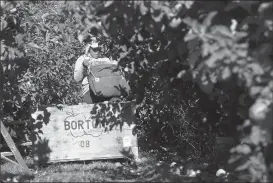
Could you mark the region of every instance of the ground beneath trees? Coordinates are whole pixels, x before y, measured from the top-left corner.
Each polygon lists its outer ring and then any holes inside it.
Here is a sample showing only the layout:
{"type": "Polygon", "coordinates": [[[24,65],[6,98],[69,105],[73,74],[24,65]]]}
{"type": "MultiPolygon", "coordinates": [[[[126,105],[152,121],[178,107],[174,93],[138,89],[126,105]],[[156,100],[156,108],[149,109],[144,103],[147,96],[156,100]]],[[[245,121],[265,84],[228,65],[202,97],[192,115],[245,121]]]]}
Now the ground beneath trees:
{"type": "MultiPolygon", "coordinates": [[[[20,167],[7,162],[1,162],[1,182],[96,182],[155,182],[195,182],[199,181],[206,182],[233,181],[249,181],[249,177],[241,176],[230,172],[227,174],[217,177],[216,172],[220,167],[205,160],[198,160],[185,162],[181,161],[161,161],[157,160],[153,153],[141,153],[140,156],[139,161],[134,163],[129,163],[126,161],[102,161],[63,163],[52,164],[36,167],[34,165],[31,158],[25,158],[28,165],[34,173],[33,175],[26,175],[21,171],[20,167]]],[[[177,156],[175,159],[179,159],[177,156]]]]}

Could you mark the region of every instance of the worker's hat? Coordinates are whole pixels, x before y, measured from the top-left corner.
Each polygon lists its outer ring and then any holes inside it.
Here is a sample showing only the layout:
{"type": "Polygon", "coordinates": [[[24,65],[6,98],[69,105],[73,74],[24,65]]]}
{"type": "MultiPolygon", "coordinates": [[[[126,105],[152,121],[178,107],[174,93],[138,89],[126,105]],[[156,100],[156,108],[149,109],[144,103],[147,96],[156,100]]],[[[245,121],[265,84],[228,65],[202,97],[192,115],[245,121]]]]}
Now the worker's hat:
{"type": "Polygon", "coordinates": [[[86,47],[85,54],[87,55],[90,49],[91,49],[95,50],[96,48],[96,50],[99,49],[99,45],[96,37],[92,37],[91,39],[91,43],[89,43],[86,47]]]}

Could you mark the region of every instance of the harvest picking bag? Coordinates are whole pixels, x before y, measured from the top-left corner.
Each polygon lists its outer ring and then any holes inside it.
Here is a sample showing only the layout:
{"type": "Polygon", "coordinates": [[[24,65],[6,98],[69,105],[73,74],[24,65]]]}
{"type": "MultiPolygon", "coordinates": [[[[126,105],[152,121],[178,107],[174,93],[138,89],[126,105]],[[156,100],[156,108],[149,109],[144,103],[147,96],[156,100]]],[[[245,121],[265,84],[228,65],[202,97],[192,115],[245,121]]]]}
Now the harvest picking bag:
{"type": "Polygon", "coordinates": [[[100,64],[93,65],[89,68],[89,72],[88,81],[91,89],[95,95],[96,96],[109,98],[107,97],[119,97],[123,95],[128,95],[130,91],[130,88],[121,71],[118,69],[117,65],[108,63],[104,63],[100,64]]]}

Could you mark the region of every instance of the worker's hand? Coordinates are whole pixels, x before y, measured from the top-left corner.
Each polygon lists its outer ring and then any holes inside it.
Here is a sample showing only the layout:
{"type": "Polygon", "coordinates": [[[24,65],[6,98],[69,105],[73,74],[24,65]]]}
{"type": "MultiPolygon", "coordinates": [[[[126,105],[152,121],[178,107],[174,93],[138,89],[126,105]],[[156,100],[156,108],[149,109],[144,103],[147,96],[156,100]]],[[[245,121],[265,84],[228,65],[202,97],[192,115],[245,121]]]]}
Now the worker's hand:
{"type": "Polygon", "coordinates": [[[84,77],[88,76],[88,67],[84,66],[83,71],[83,75],[84,77]]]}
{"type": "Polygon", "coordinates": [[[87,44],[85,51],[85,53],[83,57],[84,57],[83,65],[88,67],[89,65],[90,58],[89,55],[89,50],[91,46],[90,44],[87,44]]]}
{"type": "Polygon", "coordinates": [[[84,61],[83,59],[83,65],[87,67],[89,66],[90,61],[90,57],[89,57],[86,55],[83,56],[84,61]]]}

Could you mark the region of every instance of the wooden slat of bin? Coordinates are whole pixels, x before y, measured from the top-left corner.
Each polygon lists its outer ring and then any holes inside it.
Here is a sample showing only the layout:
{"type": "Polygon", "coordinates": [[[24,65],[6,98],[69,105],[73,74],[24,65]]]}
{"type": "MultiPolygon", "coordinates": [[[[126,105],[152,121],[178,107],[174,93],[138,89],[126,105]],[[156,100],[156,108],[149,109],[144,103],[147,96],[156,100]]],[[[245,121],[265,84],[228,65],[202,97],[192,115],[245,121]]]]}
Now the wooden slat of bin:
{"type": "Polygon", "coordinates": [[[13,153],[11,152],[1,152],[1,157],[4,156],[13,156],[13,153]]]}
{"type": "Polygon", "coordinates": [[[18,166],[19,166],[21,165],[16,162],[4,156],[1,156],[1,159],[3,159],[9,162],[18,166]]]}
{"type": "MultiPolygon", "coordinates": [[[[24,142],[22,143],[15,143],[17,147],[24,146],[31,146],[32,144],[32,142],[24,142]]],[[[7,144],[0,144],[0,149],[6,147],[8,147],[7,144]]]]}

